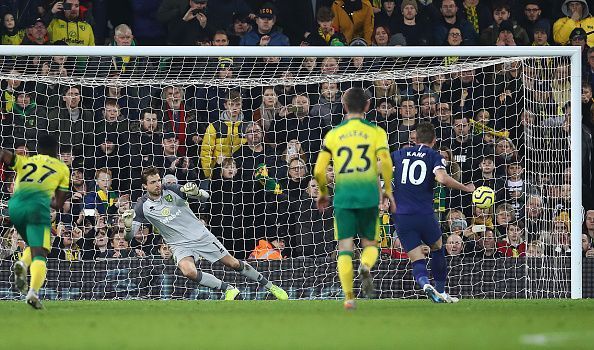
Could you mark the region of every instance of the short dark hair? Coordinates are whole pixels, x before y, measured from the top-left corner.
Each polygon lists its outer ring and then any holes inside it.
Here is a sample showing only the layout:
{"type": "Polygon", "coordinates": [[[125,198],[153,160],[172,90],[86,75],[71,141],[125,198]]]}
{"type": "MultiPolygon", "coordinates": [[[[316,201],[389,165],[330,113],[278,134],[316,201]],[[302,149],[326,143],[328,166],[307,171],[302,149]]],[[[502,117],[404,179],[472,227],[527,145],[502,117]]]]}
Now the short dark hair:
{"type": "Polygon", "coordinates": [[[492,12],[495,12],[496,10],[500,10],[504,9],[508,11],[509,12],[511,12],[511,6],[509,2],[505,1],[499,1],[495,3],[494,3],[492,7],[492,12]]]}
{"type": "Polygon", "coordinates": [[[38,137],[37,145],[37,149],[38,153],[51,156],[57,158],[58,154],[58,149],[59,145],[57,139],[53,136],[49,134],[43,134],[38,137]]]}
{"type": "Polygon", "coordinates": [[[117,99],[113,98],[106,98],[104,104],[104,106],[111,106],[118,107],[119,109],[119,105],[117,99]]]}
{"type": "Polygon", "coordinates": [[[159,172],[157,168],[153,166],[148,167],[143,169],[141,174],[142,184],[147,184],[148,177],[150,176],[159,175],[159,172]]]}
{"type": "Polygon", "coordinates": [[[428,144],[432,142],[436,137],[434,125],[428,122],[421,122],[416,126],[417,140],[418,143],[428,144]]]}
{"type": "Polygon", "coordinates": [[[327,7],[320,7],[318,11],[316,17],[316,21],[319,22],[326,22],[331,21],[333,20],[335,16],[331,9],[327,7]]]}
{"type": "Polygon", "coordinates": [[[242,99],[242,97],[240,91],[234,89],[230,89],[232,90],[229,90],[227,95],[225,99],[225,102],[234,101],[241,101],[242,99]]]}
{"type": "Polygon", "coordinates": [[[367,94],[362,88],[357,87],[353,87],[348,89],[345,93],[343,97],[343,101],[346,107],[350,113],[364,113],[368,102],[369,98],[367,94]]]}

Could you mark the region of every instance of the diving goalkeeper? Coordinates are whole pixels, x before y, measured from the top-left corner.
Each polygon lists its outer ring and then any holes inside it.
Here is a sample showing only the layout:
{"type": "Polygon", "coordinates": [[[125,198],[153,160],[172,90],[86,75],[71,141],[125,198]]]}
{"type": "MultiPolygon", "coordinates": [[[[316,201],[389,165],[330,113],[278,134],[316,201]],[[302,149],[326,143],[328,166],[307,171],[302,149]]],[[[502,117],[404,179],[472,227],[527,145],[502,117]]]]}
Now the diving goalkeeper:
{"type": "Polygon", "coordinates": [[[288,300],[288,295],[284,290],[268,281],[264,276],[247,263],[234,258],[194,214],[190,209],[187,203],[187,198],[208,199],[209,195],[206,191],[199,189],[195,183],[189,182],[182,186],[176,185],[162,185],[158,169],[150,166],[142,171],[143,188],[148,192],[139,199],[134,208],[123,213],[122,217],[126,230],[126,239],[131,239],[142,224],[151,224],[157,229],[163,238],[170,247],[179,268],[184,276],[206,287],[222,290],[225,295],[225,300],[233,300],[241,293],[237,288],[219,279],[211,274],[198,270],[195,261],[200,256],[213,263],[218,261],[249,279],[262,285],[279,300],[288,300]]]}

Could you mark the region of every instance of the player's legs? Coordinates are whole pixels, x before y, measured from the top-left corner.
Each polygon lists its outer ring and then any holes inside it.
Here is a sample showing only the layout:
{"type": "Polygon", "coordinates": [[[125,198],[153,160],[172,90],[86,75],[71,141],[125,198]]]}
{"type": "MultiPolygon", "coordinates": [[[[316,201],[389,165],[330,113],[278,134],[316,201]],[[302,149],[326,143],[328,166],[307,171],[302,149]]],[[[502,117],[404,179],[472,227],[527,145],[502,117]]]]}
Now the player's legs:
{"type": "Polygon", "coordinates": [[[271,292],[277,299],[282,300],[287,300],[288,296],[286,292],[281,288],[273,284],[268,280],[259,272],[246,262],[237,259],[228,253],[218,261],[222,263],[222,264],[234,270],[248,279],[257,282],[271,292]]]}
{"type": "Polygon", "coordinates": [[[431,262],[430,260],[432,274],[435,282],[435,288],[443,297],[448,303],[455,303],[459,301],[459,299],[455,297],[450,296],[445,290],[445,286],[447,277],[447,262],[445,257],[445,253],[442,240],[440,237],[434,244],[430,245],[431,253],[430,251],[431,262]]]}
{"type": "Polygon", "coordinates": [[[339,277],[345,298],[344,306],[346,310],[355,308],[353,287],[354,281],[353,262],[354,238],[357,233],[358,226],[356,215],[352,209],[342,208],[334,208],[334,227],[335,237],[338,242],[338,249],[337,268],[339,277]]]}
{"type": "Polygon", "coordinates": [[[187,256],[182,258],[178,262],[178,267],[182,273],[185,277],[194,281],[204,286],[214,289],[219,289],[225,291],[235,288],[211,274],[198,270],[196,266],[194,256],[187,256]]]}
{"type": "Polygon", "coordinates": [[[374,297],[374,290],[373,279],[371,274],[371,270],[375,264],[379,255],[379,250],[378,246],[380,233],[379,214],[378,206],[377,207],[358,209],[357,214],[359,226],[358,231],[361,241],[362,250],[361,257],[361,262],[358,270],[361,281],[361,288],[365,296],[369,298],[374,297]]]}
{"type": "Polygon", "coordinates": [[[30,273],[31,277],[29,288],[26,298],[27,303],[37,310],[43,308],[38,295],[39,290],[43,285],[46,279],[47,271],[47,264],[46,266],[47,256],[51,248],[50,237],[50,227],[44,224],[28,224],[26,230],[27,239],[30,245],[31,257],[30,273]]]}
{"type": "MultiPolygon", "coordinates": [[[[417,283],[432,301],[437,302],[445,302],[445,299],[435,289],[430,283],[426,257],[422,247],[424,235],[422,234],[423,230],[427,230],[427,224],[428,216],[422,215],[396,215],[395,220],[396,231],[403,247],[407,253],[412,266],[412,273],[417,283]]],[[[436,242],[435,238],[430,242],[436,242]]]]}

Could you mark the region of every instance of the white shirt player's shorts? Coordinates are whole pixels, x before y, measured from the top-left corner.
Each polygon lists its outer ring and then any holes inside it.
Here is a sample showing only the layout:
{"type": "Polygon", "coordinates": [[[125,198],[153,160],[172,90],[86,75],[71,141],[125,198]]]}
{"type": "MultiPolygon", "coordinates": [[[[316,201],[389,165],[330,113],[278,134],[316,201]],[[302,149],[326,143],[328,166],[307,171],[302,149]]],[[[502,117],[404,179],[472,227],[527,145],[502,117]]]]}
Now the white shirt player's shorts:
{"type": "Polygon", "coordinates": [[[171,245],[170,247],[176,262],[178,262],[182,259],[191,256],[197,261],[201,257],[213,263],[221,259],[229,253],[226,248],[222,245],[212,233],[209,232],[201,236],[199,240],[189,242],[177,245],[171,245]]]}

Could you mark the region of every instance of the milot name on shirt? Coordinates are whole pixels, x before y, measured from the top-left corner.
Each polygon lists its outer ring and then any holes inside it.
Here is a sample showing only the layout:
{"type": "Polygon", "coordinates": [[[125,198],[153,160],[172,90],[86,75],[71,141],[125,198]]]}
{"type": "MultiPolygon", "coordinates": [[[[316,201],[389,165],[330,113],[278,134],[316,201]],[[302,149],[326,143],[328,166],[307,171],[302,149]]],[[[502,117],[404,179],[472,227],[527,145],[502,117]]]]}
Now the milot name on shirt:
{"type": "Polygon", "coordinates": [[[176,212],[167,217],[163,219],[159,219],[162,224],[167,224],[173,220],[181,214],[181,210],[179,208],[176,212]]]}
{"type": "Polygon", "coordinates": [[[366,133],[356,130],[351,130],[339,136],[339,140],[343,141],[342,140],[353,137],[360,137],[364,139],[368,139],[368,135],[366,133]]]}

